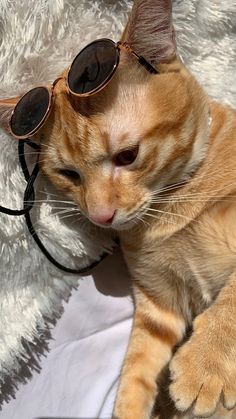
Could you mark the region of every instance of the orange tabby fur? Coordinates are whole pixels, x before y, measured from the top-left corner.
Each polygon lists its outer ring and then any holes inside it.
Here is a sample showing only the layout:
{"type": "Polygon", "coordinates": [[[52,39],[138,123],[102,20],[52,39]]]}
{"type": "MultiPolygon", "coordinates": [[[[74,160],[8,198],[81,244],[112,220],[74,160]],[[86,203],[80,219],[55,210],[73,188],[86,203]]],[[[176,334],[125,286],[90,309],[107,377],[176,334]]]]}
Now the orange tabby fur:
{"type": "MultiPolygon", "coordinates": [[[[123,252],[132,276],[136,307],[132,335],[124,364],[114,412],[114,419],[149,419],[162,387],[162,377],[169,362],[171,375],[170,394],[179,412],[175,411],[167,393],[164,405],[160,398],[155,407],[157,418],[194,417],[231,418],[236,399],[236,230],[235,225],[236,205],[235,201],[236,183],[236,112],[230,108],[213,102],[179,60],[170,53],[170,46],[165,50],[161,44],[158,49],[163,54],[162,63],[156,60],[159,75],[151,75],[126,52],[121,51],[121,62],[115,76],[106,88],[92,97],[79,100],[68,94],[64,79],[55,85],[53,108],[47,121],[36,137],[42,148],[41,169],[55,185],[77,203],[86,216],[95,221],[97,215],[116,214],[111,227],[119,232],[123,252]],[[121,150],[131,149],[139,144],[138,158],[129,167],[115,167],[114,158],[121,150]],[[67,178],[58,172],[64,168],[80,171],[81,181],[67,178]]],[[[150,0],[144,2],[137,0],[124,35],[128,42],[134,38],[138,48],[138,42],[134,35],[143,20],[154,19],[153,10],[166,15],[169,28],[163,39],[173,39],[169,2],[150,0]]],[[[161,30],[156,20],[157,32],[161,30]]]]}

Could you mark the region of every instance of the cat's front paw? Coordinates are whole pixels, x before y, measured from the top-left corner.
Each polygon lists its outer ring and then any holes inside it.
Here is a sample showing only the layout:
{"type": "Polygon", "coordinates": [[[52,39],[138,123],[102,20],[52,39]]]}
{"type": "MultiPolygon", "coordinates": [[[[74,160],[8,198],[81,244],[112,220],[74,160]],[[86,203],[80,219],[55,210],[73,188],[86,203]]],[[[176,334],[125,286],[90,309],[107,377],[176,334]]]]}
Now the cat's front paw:
{"type": "Polygon", "coordinates": [[[227,409],[231,409],[235,407],[236,403],[236,337],[228,324],[223,330],[221,325],[217,326],[216,318],[211,318],[211,315],[204,313],[195,320],[194,325],[194,331],[190,340],[183,345],[176,353],[170,365],[172,383],[170,386],[170,394],[175,403],[177,409],[183,412],[192,407],[195,417],[208,417],[212,415],[216,409],[220,400],[227,409]]]}

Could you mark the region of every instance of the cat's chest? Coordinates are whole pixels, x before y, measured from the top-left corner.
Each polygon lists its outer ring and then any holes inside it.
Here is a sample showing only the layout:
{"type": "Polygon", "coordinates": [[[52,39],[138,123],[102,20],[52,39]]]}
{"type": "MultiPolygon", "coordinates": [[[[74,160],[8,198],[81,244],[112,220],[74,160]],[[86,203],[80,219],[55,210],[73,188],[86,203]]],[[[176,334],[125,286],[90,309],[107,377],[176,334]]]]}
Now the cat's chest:
{"type": "Polygon", "coordinates": [[[191,311],[196,314],[206,308],[215,298],[233,271],[236,267],[236,229],[234,221],[236,217],[236,206],[227,203],[217,206],[207,212],[185,229],[165,240],[159,239],[154,234],[147,231],[139,237],[132,238],[132,235],[126,236],[123,241],[123,249],[132,277],[157,297],[169,301],[171,305],[191,306],[191,311]]]}

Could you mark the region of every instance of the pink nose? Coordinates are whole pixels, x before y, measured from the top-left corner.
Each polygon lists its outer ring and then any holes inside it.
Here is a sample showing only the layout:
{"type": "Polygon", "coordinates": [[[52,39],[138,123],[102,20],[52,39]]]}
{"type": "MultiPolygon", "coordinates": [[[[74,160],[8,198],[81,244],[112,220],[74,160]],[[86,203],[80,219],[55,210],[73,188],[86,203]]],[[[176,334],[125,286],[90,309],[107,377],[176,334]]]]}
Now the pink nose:
{"type": "Polygon", "coordinates": [[[93,222],[97,224],[104,225],[108,225],[112,224],[115,214],[116,211],[112,210],[105,210],[101,211],[92,213],[89,213],[89,219],[93,222]]]}

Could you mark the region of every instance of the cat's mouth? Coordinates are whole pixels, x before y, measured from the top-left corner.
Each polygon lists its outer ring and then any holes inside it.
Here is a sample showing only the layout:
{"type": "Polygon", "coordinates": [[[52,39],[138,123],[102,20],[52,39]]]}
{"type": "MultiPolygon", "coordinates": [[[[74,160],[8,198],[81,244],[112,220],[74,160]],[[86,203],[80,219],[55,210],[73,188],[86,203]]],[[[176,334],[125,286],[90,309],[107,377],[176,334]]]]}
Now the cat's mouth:
{"type": "Polygon", "coordinates": [[[139,224],[140,222],[144,223],[143,218],[149,209],[150,204],[147,200],[138,207],[132,210],[132,212],[127,213],[126,209],[119,209],[113,210],[109,209],[105,210],[103,207],[101,211],[97,210],[93,215],[87,213],[86,216],[90,222],[99,227],[107,229],[112,229],[118,231],[128,230],[133,228],[134,226],[139,224]]]}
{"type": "Polygon", "coordinates": [[[117,231],[121,231],[131,229],[136,223],[137,225],[137,221],[136,217],[133,217],[123,221],[117,220],[115,220],[111,223],[102,224],[100,223],[95,222],[92,220],[89,221],[93,223],[93,224],[99,227],[106,229],[112,229],[117,231]]]}
{"type": "Polygon", "coordinates": [[[115,230],[120,231],[129,230],[131,229],[138,224],[143,222],[142,218],[146,213],[148,209],[147,206],[147,202],[144,202],[140,207],[127,216],[127,214],[124,218],[118,215],[118,216],[114,218],[113,222],[111,227],[115,230]]]}

